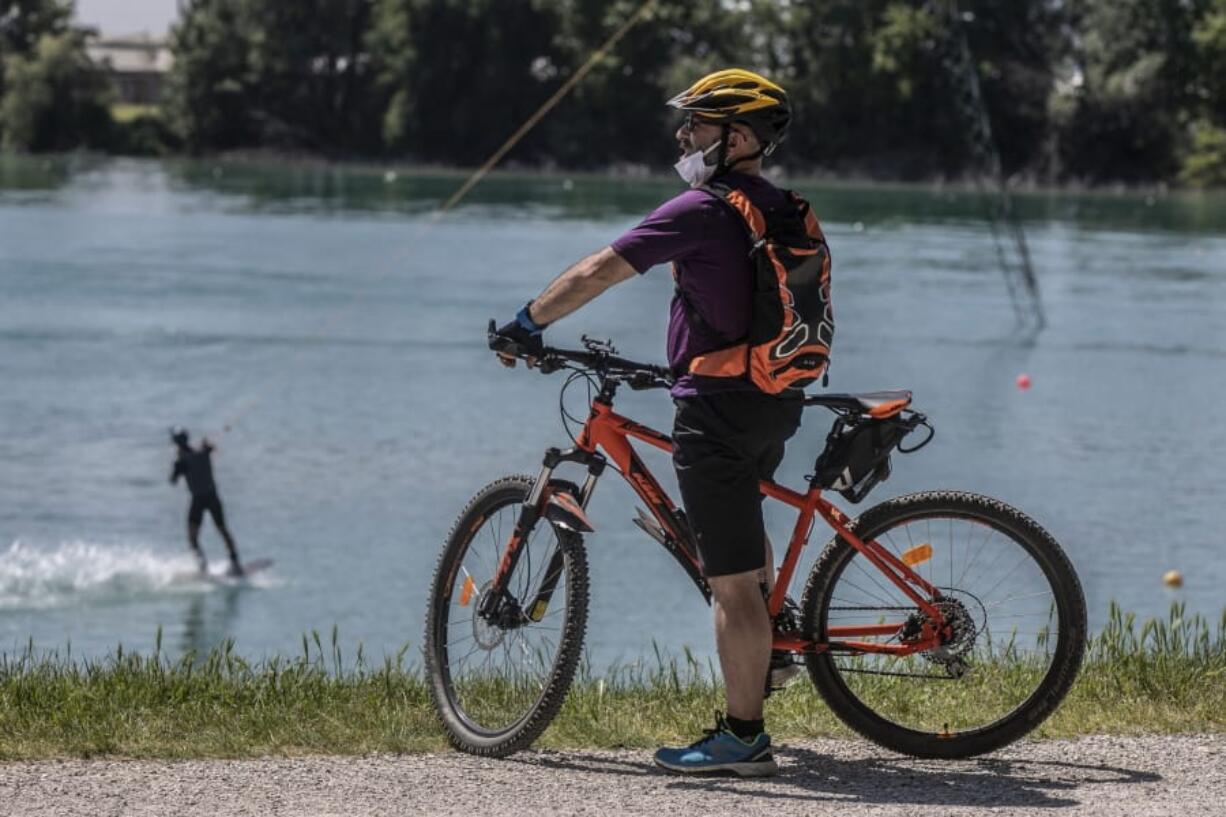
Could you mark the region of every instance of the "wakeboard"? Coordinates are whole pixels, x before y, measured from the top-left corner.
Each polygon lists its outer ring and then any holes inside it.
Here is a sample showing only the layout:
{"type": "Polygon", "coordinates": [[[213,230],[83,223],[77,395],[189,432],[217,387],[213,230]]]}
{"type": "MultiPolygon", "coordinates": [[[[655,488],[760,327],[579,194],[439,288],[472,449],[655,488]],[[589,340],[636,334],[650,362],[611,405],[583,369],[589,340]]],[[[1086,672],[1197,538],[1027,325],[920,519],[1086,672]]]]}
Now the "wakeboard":
{"type": "Polygon", "coordinates": [[[266,558],[260,558],[242,562],[243,575],[233,576],[228,574],[228,564],[223,563],[215,569],[211,568],[205,578],[211,582],[223,584],[242,584],[253,576],[267,569],[272,566],[273,560],[266,558]]]}

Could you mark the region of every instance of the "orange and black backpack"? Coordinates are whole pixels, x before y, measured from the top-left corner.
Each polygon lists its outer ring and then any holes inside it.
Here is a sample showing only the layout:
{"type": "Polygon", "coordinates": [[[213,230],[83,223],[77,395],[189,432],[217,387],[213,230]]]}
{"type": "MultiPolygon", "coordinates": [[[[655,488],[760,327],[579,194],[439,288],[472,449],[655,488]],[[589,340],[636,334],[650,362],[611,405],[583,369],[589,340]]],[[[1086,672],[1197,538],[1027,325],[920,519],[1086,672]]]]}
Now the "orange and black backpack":
{"type": "MultiPolygon", "coordinates": [[[[689,364],[689,373],[711,377],[744,377],[765,393],[777,395],[789,389],[802,389],[824,376],[828,365],[834,330],[830,291],[830,254],[824,235],[808,203],[794,192],[785,191],[791,207],[763,214],[740,189],[717,182],[702,187],[734,210],[747,228],[752,247],[750,254],[754,269],[753,302],[748,334],[728,346],[694,358],[689,364]]],[[[711,331],[710,326],[677,287],[689,319],[711,331]]]]}

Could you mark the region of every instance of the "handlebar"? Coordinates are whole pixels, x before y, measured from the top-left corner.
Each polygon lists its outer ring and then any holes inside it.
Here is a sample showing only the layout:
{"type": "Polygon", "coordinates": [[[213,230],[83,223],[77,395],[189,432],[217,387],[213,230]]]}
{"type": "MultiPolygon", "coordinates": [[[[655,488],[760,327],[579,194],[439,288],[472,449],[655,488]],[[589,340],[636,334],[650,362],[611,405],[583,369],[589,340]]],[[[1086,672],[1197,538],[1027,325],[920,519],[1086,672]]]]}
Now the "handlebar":
{"type": "Polygon", "coordinates": [[[501,355],[513,357],[535,366],[543,374],[548,374],[563,368],[573,368],[566,365],[572,363],[594,372],[604,378],[622,382],[634,389],[668,388],[672,386],[675,378],[671,370],[666,367],[638,362],[617,356],[611,343],[598,341],[584,336],[583,340],[586,350],[570,350],[551,347],[526,348],[511,338],[498,334],[495,323],[491,319],[488,330],[488,341],[490,349],[501,355]]]}

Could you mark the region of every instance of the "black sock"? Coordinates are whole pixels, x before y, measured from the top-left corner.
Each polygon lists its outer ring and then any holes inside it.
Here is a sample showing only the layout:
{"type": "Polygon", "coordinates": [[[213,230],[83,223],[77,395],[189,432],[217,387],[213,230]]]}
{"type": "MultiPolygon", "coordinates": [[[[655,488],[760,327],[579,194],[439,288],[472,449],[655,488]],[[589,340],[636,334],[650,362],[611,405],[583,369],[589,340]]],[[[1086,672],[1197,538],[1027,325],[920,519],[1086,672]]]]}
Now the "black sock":
{"type": "Polygon", "coordinates": [[[764,719],[750,720],[743,720],[730,716],[726,716],[725,721],[730,731],[740,739],[747,742],[751,741],[764,731],[764,719]]]}

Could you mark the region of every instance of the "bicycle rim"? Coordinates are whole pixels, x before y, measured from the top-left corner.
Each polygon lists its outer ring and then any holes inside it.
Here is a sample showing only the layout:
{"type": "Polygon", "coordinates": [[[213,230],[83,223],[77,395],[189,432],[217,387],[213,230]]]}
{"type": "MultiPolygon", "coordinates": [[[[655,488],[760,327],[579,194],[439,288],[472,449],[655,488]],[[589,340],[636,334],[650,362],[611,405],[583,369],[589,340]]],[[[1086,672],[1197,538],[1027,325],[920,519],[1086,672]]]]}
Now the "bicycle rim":
{"type": "MultiPolygon", "coordinates": [[[[1016,511],[989,499],[963,493],[905,497],[866,513],[856,535],[876,541],[939,589],[938,606],[952,626],[952,637],[940,647],[903,657],[865,652],[834,652],[815,657],[811,664],[815,682],[850,704],[855,728],[892,747],[914,752],[918,742],[891,742],[887,730],[955,742],[962,737],[982,751],[1013,739],[1034,726],[1063,696],[1080,659],[1085,624],[1080,589],[1063,554],[1042,529],[1016,511]]],[[[850,545],[838,539],[823,557],[819,608],[815,610],[820,634],[836,628],[901,623],[900,631],[855,640],[888,645],[900,644],[927,619],[914,602],[850,545]]],[[[952,745],[940,752],[963,753],[952,745]]]]}
{"type": "MultiPolygon", "coordinates": [[[[547,725],[548,717],[533,730],[533,723],[550,700],[564,694],[577,657],[572,611],[575,606],[576,567],[587,577],[582,565],[576,565],[567,544],[547,521],[538,523],[523,544],[507,588],[508,597],[520,612],[495,622],[477,614],[491,586],[507,540],[518,517],[529,485],[514,485],[490,503],[476,503],[456,527],[467,527],[467,533],[451,544],[444,587],[437,588],[434,604],[434,670],[445,704],[458,723],[451,733],[461,744],[473,739],[491,748],[494,741],[528,742],[547,725]],[[546,608],[528,611],[546,582],[553,582],[555,588],[546,608]],[[560,691],[556,682],[561,675],[566,677],[560,691]]],[[[583,622],[577,628],[581,639],[583,622]]]]}

